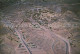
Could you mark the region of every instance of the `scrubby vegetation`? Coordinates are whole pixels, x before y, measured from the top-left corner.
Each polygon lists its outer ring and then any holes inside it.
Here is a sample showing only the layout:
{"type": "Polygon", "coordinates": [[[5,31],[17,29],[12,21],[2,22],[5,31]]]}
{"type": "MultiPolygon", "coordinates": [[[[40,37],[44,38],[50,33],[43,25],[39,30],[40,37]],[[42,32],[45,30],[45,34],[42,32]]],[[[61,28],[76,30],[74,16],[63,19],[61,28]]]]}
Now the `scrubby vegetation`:
{"type": "MultiPolygon", "coordinates": [[[[80,47],[80,8],[78,8],[80,4],[74,5],[74,3],[76,3],[79,2],[79,0],[66,0],[65,2],[64,0],[60,0],[60,1],[57,0],[56,1],[55,0],[0,0],[0,9],[4,9],[4,7],[6,7],[12,5],[16,3],[19,5],[18,3],[22,4],[24,7],[25,5],[23,5],[24,2],[30,2],[30,4],[34,5],[34,6],[33,6],[34,8],[31,9],[29,9],[28,10],[26,9],[26,11],[25,10],[23,10],[25,12],[22,14],[22,12],[18,13],[19,11],[16,10],[16,11],[14,11],[16,14],[14,14],[20,16],[20,17],[23,17],[21,19],[23,19],[23,22],[22,23],[26,22],[27,23],[27,22],[33,23],[29,20],[32,17],[32,19],[39,23],[41,25],[46,27],[48,27],[49,24],[51,24],[51,26],[49,26],[49,27],[51,30],[55,30],[58,31],[56,33],[59,32],[59,29],[61,29],[60,32],[63,32],[59,34],[62,34],[63,36],[67,36],[68,39],[69,39],[70,42],[70,44],[72,48],[79,48],[80,47]],[[52,7],[54,9],[52,5],[51,7],[48,8],[44,8],[45,5],[47,6],[49,4],[49,2],[52,2],[52,3],[50,3],[50,4],[53,4],[53,3],[57,5],[59,5],[58,7],[60,7],[61,8],[61,12],[60,13],[55,13],[57,9],[57,6],[55,8],[56,10],[48,9],[52,7]],[[44,6],[41,7],[42,8],[37,10],[38,7],[35,7],[35,3],[37,4],[37,3],[40,3],[44,6]],[[66,30],[70,33],[64,32],[65,29],[66,30]],[[60,25],[60,27],[57,28],[57,25],[60,25]],[[68,5],[68,4],[72,4],[73,3],[73,5],[68,5]],[[61,16],[58,15],[58,14],[61,14],[61,16]],[[71,34],[69,36],[67,34],[71,34]],[[55,16],[55,17],[52,17],[52,16],[55,16]],[[65,35],[65,33],[68,33],[65,35]],[[53,1],[55,1],[54,3],[53,1]],[[32,9],[34,9],[33,11],[32,9]],[[21,16],[19,14],[21,14],[21,16]],[[50,15],[49,17],[48,15],[50,15]],[[45,26],[46,24],[47,26],[45,26]],[[69,28],[68,26],[70,26],[69,28]],[[68,2],[70,2],[68,3],[68,2]],[[23,15],[23,14],[25,14],[23,15]],[[59,5],[60,4],[60,5],[59,5]],[[34,8],[35,8],[35,9],[34,8]],[[16,12],[17,11],[17,12],[16,12]],[[63,34],[64,34],[64,35],[63,34]]],[[[4,39],[3,38],[5,38],[3,36],[6,35],[7,38],[7,40],[14,42],[13,41],[17,43],[19,43],[19,40],[18,40],[20,38],[14,37],[14,36],[17,36],[15,35],[13,36],[12,34],[9,36],[5,34],[8,34],[10,32],[11,32],[9,28],[3,26],[3,24],[0,22],[0,52],[1,54],[6,54],[3,51],[5,51],[3,48],[8,48],[8,50],[12,50],[12,48],[11,47],[9,48],[9,45],[7,45],[5,43],[3,44],[4,39]]],[[[41,28],[37,24],[33,25],[35,28],[41,28]]],[[[16,17],[14,16],[13,18],[16,18],[14,21],[18,21],[18,20],[16,20],[18,17],[16,17]]],[[[7,51],[7,54],[11,54],[10,52],[7,51]]],[[[20,11],[22,10],[22,7],[20,7],[21,9],[20,11]]],[[[18,22],[13,22],[16,23],[15,26],[18,22]]],[[[1,14],[0,14],[0,17],[1,17],[1,14]]],[[[3,18],[0,18],[0,20],[3,18]]],[[[7,18],[7,20],[10,20],[7,18]]],[[[15,9],[17,9],[16,7],[15,9]]],[[[24,33],[23,31],[22,33],[24,33]]],[[[11,21],[12,22],[13,20],[11,21]]],[[[29,8],[27,7],[27,8],[29,8]]],[[[4,11],[5,12],[5,11],[4,11]]],[[[9,16],[10,17],[10,16],[9,16]]],[[[5,18],[4,19],[5,19],[5,18]]],[[[12,18],[11,19],[12,19],[12,18]]],[[[26,36],[27,37],[27,36],[26,36]]],[[[10,45],[11,46],[11,45],[10,45]]],[[[34,46],[34,45],[33,45],[34,46]]],[[[77,54],[78,54],[78,53],[77,54]]]]}

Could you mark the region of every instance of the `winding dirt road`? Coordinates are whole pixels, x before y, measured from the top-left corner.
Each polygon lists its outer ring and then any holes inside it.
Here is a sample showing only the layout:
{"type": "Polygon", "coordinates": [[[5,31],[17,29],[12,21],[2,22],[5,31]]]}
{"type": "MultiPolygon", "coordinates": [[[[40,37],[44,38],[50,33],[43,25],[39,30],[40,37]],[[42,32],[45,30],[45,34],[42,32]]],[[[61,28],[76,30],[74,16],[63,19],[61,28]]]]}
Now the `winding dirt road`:
{"type": "MultiPolygon", "coordinates": [[[[37,22],[35,22],[35,20],[32,19],[32,17],[29,19],[32,22],[32,24],[38,24],[42,30],[42,29],[48,33],[49,33],[51,37],[56,39],[56,38],[64,42],[66,46],[66,49],[65,50],[66,50],[66,53],[65,54],[71,54],[70,45],[68,40],[52,32],[51,30],[45,28],[44,26],[39,25],[37,22]]],[[[28,48],[28,45],[26,44],[26,42],[23,37],[22,34],[19,30],[15,28],[15,30],[19,38],[20,38],[21,43],[23,43],[24,46],[24,45],[29,54],[32,54],[31,50],[28,48]]],[[[53,52],[55,49],[54,49],[54,45],[52,46],[53,52]]],[[[53,53],[56,54],[56,53],[53,53]]],[[[55,44],[55,43],[54,43],[55,44]]]]}
{"type": "MultiPolygon", "coordinates": [[[[42,30],[43,30],[47,33],[48,33],[51,38],[55,38],[57,40],[63,41],[64,42],[66,46],[65,45],[66,49],[65,47],[66,53],[64,54],[71,54],[70,45],[68,40],[59,35],[58,35],[52,31],[43,26],[42,26],[37,22],[34,20],[33,20],[32,16],[28,19],[30,20],[32,24],[36,24],[39,25],[42,30]]],[[[21,43],[22,43],[26,50],[27,50],[28,54],[33,54],[31,50],[29,48],[25,40],[24,39],[22,34],[18,28],[16,28],[14,29],[17,34],[19,38],[21,43]]],[[[56,49],[53,47],[56,47],[55,43],[56,45],[56,41],[54,44],[53,42],[52,49],[53,51],[56,49]],[[55,46],[54,46],[54,45],[55,45],[55,46]]],[[[54,54],[59,54],[61,53],[56,53],[54,52],[54,54]]],[[[55,51],[57,52],[57,50],[55,51]]],[[[62,46],[63,46],[63,45],[62,44],[62,46]]],[[[60,48],[60,50],[61,50],[61,49],[60,48]]]]}
{"type": "Polygon", "coordinates": [[[42,30],[43,28],[44,31],[48,31],[46,32],[52,35],[49,35],[53,38],[58,38],[63,41],[66,45],[66,54],[71,54],[70,46],[69,41],[69,40],[64,38],[59,35],[57,35],[57,34],[52,32],[51,30],[47,29],[43,26],[42,27],[39,23],[35,22],[36,21],[32,19],[32,15],[29,20],[33,23],[36,24],[38,24],[42,30]]]}

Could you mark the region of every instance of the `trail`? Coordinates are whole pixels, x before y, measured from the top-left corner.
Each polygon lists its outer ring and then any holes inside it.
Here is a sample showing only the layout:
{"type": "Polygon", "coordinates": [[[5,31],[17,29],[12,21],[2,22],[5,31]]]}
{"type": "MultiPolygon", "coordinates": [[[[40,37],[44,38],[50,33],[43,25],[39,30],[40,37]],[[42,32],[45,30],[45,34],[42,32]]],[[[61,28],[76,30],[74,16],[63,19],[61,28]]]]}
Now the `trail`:
{"type": "MultiPolygon", "coordinates": [[[[62,37],[61,36],[56,34],[57,33],[52,33],[54,32],[48,29],[43,26],[42,27],[39,23],[35,22],[36,21],[32,19],[32,15],[29,19],[30,20],[32,24],[36,24],[40,26],[40,28],[47,32],[48,33],[49,33],[52,38],[57,38],[64,42],[66,45],[66,54],[71,54],[70,45],[68,40],[62,37]]],[[[18,36],[21,42],[24,46],[28,52],[28,54],[32,54],[31,50],[29,49],[27,44],[23,37],[21,32],[16,28],[14,29],[18,36]]],[[[55,43],[54,42],[54,44],[55,44],[55,43]]]]}
{"type": "MultiPolygon", "coordinates": [[[[52,38],[57,38],[64,42],[66,45],[66,54],[71,54],[70,45],[68,40],[64,38],[59,35],[55,34],[57,33],[52,33],[54,32],[48,29],[43,26],[42,27],[39,23],[35,22],[36,21],[32,19],[32,15],[29,19],[30,20],[32,24],[38,24],[40,27],[42,29],[48,33],[49,33],[52,38]]],[[[28,53],[28,54],[32,54],[31,50],[29,49],[27,44],[23,37],[22,33],[20,32],[18,28],[16,28],[14,29],[18,36],[21,42],[24,46],[26,49],[28,53]]],[[[55,43],[54,42],[54,44],[55,44],[55,43]]],[[[53,47],[54,47],[54,46],[53,45],[53,47]]]]}
{"type": "Polygon", "coordinates": [[[18,29],[15,29],[15,31],[20,39],[21,42],[24,46],[25,47],[29,54],[33,54],[32,53],[28,47],[28,46],[24,39],[23,38],[23,37],[21,33],[18,29]]]}
{"type": "Polygon", "coordinates": [[[57,34],[52,32],[51,30],[47,29],[43,26],[39,25],[39,23],[35,22],[36,21],[32,19],[32,15],[29,20],[33,23],[37,24],[41,27],[40,28],[49,33],[50,33],[52,38],[55,38],[53,37],[61,39],[64,43],[65,41],[66,47],[66,54],[71,54],[70,43],[69,45],[69,40],[68,40],[64,38],[59,35],[57,35],[57,34]]]}

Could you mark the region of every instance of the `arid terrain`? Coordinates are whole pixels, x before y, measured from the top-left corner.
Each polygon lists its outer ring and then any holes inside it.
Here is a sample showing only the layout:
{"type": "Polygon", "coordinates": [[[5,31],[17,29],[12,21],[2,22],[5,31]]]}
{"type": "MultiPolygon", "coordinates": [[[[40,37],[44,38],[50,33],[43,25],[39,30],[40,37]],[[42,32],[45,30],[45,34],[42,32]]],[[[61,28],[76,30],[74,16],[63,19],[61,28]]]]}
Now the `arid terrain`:
{"type": "Polygon", "coordinates": [[[2,18],[0,22],[1,22],[0,27],[0,54],[80,54],[80,26],[80,20],[78,15],[72,11],[62,7],[63,6],[57,5],[48,5],[44,6],[29,4],[25,2],[20,4],[15,4],[10,6],[6,8],[1,12],[0,13],[0,18],[2,18]]]}

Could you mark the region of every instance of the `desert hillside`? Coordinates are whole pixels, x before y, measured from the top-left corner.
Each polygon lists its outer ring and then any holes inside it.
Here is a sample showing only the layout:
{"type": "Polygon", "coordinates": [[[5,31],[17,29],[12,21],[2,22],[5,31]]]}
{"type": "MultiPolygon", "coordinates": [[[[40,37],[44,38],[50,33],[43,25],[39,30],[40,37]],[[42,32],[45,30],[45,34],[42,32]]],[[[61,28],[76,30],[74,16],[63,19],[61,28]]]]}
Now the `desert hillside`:
{"type": "MultiPolygon", "coordinates": [[[[50,3],[50,5],[47,1],[43,0],[43,3],[39,4],[39,2],[37,0],[35,3],[31,2],[31,3],[26,1],[21,0],[21,1],[14,3],[9,6],[7,4],[6,8],[4,4],[4,7],[0,9],[1,10],[0,13],[0,54],[80,54],[79,49],[80,51],[80,15],[79,17],[80,11],[78,7],[80,5],[76,3],[74,5],[72,4],[65,4],[61,2],[59,3],[61,4],[50,3]],[[38,4],[36,3],[38,2],[38,4]]],[[[42,2],[41,0],[40,2],[42,2]]]]}

